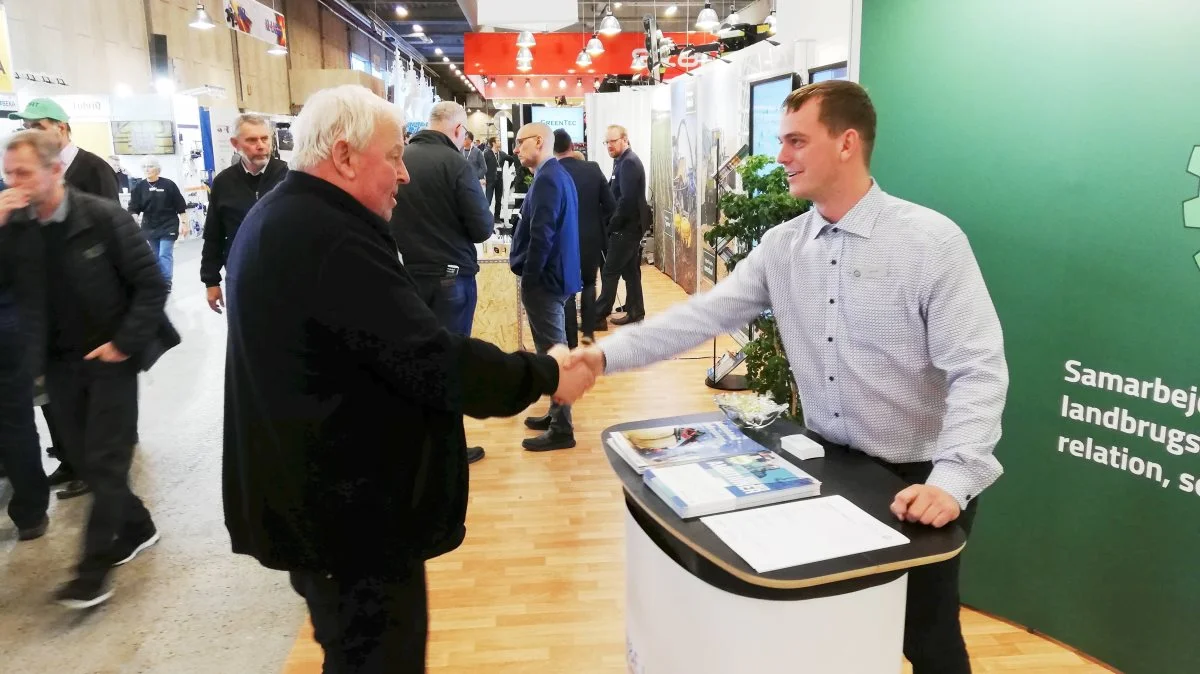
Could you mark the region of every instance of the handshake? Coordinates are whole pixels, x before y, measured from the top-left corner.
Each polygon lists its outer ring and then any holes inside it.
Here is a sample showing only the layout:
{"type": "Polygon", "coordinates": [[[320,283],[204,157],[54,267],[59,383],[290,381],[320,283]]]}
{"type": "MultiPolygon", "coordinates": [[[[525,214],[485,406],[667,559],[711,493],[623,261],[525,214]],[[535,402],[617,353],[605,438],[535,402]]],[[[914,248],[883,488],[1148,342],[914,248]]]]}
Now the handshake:
{"type": "Polygon", "coordinates": [[[581,347],[572,351],[562,344],[550,348],[548,355],[554,358],[559,364],[559,385],[553,397],[555,402],[566,405],[573,404],[594,386],[597,379],[605,373],[605,356],[602,350],[596,346],[581,347]]]}

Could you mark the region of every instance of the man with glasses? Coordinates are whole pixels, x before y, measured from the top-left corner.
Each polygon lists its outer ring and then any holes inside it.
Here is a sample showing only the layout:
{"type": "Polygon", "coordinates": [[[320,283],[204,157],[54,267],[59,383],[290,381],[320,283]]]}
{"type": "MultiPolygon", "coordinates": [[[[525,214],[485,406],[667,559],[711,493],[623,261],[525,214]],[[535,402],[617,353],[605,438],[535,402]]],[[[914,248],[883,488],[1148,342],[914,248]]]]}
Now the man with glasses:
{"type": "MultiPolygon", "coordinates": [[[[510,269],[521,278],[521,298],[527,313],[535,346],[539,354],[547,354],[554,345],[566,343],[566,304],[582,287],[578,223],[579,200],[573,178],[553,155],[553,133],[547,125],[535,123],[521,127],[516,139],[516,152],[522,164],[536,174],[523,202],[520,219],[515,229],[510,254],[510,269]]],[[[524,440],[522,444],[527,451],[549,451],[575,447],[570,406],[552,400],[548,414],[526,420],[527,428],[545,431],[542,435],[524,440]]]]}
{"type": "Polygon", "coordinates": [[[609,184],[617,203],[617,209],[608,226],[607,256],[601,273],[602,288],[597,308],[595,331],[607,331],[607,318],[613,309],[619,279],[624,278],[626,287],[625,317],[611,320],[614,325],[623,325],[644,320],[645,310],[641,282],[641,240],[645,230],[648,208],[645,196],[646,188],[645,170],[640,159],[631,149],[626,129],[618,125],[610,125],[607,129],[605,145],[609,154],[614,160],[613,173],[609,184]]]}
{"type": "MultiPolygon", "coordinates": [[[[471,335],[477,299],[476,276],[479,266],[475,244],[487,241],[493,233],[494,224],[475,170],[457,149],[463,146],[469,133],[466,129],[467,116],[464,107],[451,101],[441,101],[432,108],[428,127],[413,135],[405,152],[410,181],[398,187],[390,227],[406,268],[412,276],[421,299],[434,313],[443,327],[455,334],[467,337],[471,335]]],[[[485,453],[482,447],[468,447],[467,460],[472,463],[483,458],[485,453]]]]}

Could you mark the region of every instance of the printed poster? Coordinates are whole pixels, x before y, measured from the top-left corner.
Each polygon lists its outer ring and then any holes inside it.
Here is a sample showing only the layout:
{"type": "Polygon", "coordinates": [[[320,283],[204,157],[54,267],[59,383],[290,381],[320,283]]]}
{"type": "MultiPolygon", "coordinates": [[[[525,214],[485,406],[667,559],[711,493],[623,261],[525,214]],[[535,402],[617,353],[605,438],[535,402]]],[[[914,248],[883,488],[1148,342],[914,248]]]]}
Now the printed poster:
{"type": "Polygon", "coordinates": [[[224,0],[224,14],[226,26],[232,29],[268,43],[286,48],[287,44],[285,17],[271,8],[254,0],[224,0]]]}

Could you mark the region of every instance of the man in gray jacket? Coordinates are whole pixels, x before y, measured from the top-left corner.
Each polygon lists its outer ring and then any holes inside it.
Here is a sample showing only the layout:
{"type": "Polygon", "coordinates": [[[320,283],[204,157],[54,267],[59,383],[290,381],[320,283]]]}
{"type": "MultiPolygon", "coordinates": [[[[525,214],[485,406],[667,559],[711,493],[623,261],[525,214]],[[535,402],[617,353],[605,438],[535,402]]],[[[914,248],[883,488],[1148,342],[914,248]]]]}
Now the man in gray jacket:
{"type": "Polygon", "coordinates": [[[485,183],[487,170],[485,157],[481,148],[475,146],[473,133],[465,129],[465,115],[464,117],[464,124],[465,138],[460,144],[463,149],[463,155],[474,171],[477,179],[481,184],[481,188],[485,183]]]}
{"type": "MultiPolygon", "coordinates": [[[[399,186],[390,225],[405,266],[413,277],[421,298],[450,332],[470,337],[477,297],[475,276],[479,268],[475,244],[485,242],[492,236],[494,225],[477,171],[458,150],[467,142],[466,113],[462,105],[444,100],[433,107],[428,128],[413,135],[405,151],[405,162],[409,169],[410,183],[399,186]]],[[[474,462],[484,457],[483,448],[470,447],[467,460],[474,462]]],[[[483,162],[483,154],[476,149],[472,152],[483,162]]]]}

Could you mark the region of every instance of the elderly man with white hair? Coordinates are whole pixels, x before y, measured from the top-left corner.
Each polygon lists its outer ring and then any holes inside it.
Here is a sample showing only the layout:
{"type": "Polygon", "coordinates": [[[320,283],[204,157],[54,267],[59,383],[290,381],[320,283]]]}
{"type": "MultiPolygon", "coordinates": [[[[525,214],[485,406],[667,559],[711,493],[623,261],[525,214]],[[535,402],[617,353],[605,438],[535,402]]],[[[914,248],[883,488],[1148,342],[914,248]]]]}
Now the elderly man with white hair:
{"type": "Polygon", "coordinates": [[[142,165],[146,178],[135,186],[130,198],[129,211],[135,215],[141,215],[141,228],[157,259],[159,267],[170,291],[173,277],[173,248],[184,227],[182,218],[187,212],[187,203],[178,186],[171,180],[161,176],[161,163],[155,157],[147,157],[142,165]]]}
{"type": "Polygon", "coordinates": [[[409,180],[404,158],[402,111],[362,87],[350,85],[316,92],[295,121],[292,171],[244,220],[227,262],[228,333],[224,451],[224,499],[226,522],[235,552],[251,555],[270,568],[289,571],[292,585],[308,604],[317,640],[325,650],[325,672],[423,672],[427,625],[424,561],[456,548],[464,538],[468,475],[463,416],[515,415],[544,394],[572,402],[595,381],[587,368],[563,369],[565,346],[545,355],[503,353],[493,345],[447,331],[421,299],[387,229],[398,187],[409,180]]]}

